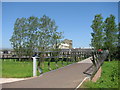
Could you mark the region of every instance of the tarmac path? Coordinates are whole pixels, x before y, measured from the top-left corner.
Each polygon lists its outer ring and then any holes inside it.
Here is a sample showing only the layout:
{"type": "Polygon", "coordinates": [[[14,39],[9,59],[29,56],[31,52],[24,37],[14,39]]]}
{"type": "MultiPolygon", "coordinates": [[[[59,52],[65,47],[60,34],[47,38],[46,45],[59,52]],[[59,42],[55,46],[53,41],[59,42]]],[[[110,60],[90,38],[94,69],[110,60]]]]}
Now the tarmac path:
{"type": "Polygon", "coordinates": [[[56,70],[51,71],[43,74],[37,77],[34,77],[30,79],[18,81],[15,82],[5,83],[2,84],[2,88],[76,88],[83,80],[83,79],[87,76],[82,73],[86,70],[86,69],[92,65],[91,60],[90,62],[90,58],[89,58],[87,59],[86,59],[77,63],[72,64],[58,69],[56,70]]]}

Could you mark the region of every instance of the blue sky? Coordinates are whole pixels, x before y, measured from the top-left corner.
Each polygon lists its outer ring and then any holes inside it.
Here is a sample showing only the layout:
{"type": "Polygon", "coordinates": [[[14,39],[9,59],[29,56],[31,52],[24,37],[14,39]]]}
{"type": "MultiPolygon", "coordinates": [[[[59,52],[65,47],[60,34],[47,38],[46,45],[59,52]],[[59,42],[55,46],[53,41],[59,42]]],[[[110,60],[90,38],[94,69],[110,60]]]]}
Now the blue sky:
{"type": "Polygon", "coordinates": [[[69,39],[73,40],[73,47],[89,47],[89,45],[91,41],[91,35],[92,29],[90,28],[90,24],[91,25],[95,15],[98,14],[102,14],[103,18],[104,18],[103,20],[111,14],[113,14],[116,18],[116,24],[118,20],[118,3],[116,2],[74,2],[76,3],[70,2],[55,2],[57,3],[51,2],[44,2],[46,3],[40,2],[22,2],[10,2],[12,3],[4,2],[2,4],[2,48],[12,48],[10,44],[9,40],[12,35],[13,31],[14,23],[17,18],[26,17],[26,18],[31,16],[42,17],[44,14],[55,20],[57,25],[58,25],[58,31],[61,31],[65,33],[63,35],[65,39],[69,39]]]}

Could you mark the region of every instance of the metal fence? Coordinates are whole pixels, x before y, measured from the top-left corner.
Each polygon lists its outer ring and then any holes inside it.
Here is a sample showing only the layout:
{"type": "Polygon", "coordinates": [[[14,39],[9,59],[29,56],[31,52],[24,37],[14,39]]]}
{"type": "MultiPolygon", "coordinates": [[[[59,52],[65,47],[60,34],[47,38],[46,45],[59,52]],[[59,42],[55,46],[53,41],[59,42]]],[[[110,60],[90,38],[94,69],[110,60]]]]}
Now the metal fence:
{"type": "Polygon", "coordinates": [[[92,64],[89,68],[84,71],[83,73],[91,76],[91,78],[92,78],[101,66],[103,63],[108,57],[109,52],[106,50],[100,52],[96,51],[92,52],[92,59],[91,57],[92,64]]]}
{"type": "MultiPolygon", "coordinates": [[[[85,59],[89,57],[92,57],[91,62],[92,60],[92,65],[82,73],[92,76],[90,77],[94,76],[94,75],[103,63],[106,58],[107,58],[108,54],[109,54],[107,50],[101,51],[101,52],[90,49],[62,49],[60,50],[48,51],[40,52],[42,51],[34,52],[34,54],[35,55],[31,56],[31,59],[32,61],[32,57],[37,56],[38,62],[38,69],[40,73],[42,72],[41,63],[42,62],[46,60],[48,61],[48,69],[51,70],[50,66],[50,62],[52,61],[56,62],[56,68],[57,66],[57,62],[60,61],[61,61],[62,65],[64,60],[65,61],[68,63],[68,62],[72,62],[76,61],[75,62],[85,59]]],[[[19,59],[19,58],[16,54],[15,56],[15,51],[13,55],[12,53],[10,54],[2,54],[0,58],[3,59],[19,59]]],[[[26,59],[30,58],[29,56],[22,56],[21,59],[26,59]]]]}
{"type": "MultiPolygon", "coordinates": [[[[36,54],[39,58],[41,53],[42,54],[45,55],[42,57],[47,58],[64,58],[62,57],[66,58],[70,58],[70,57],[78,59],[76,58],[85,58],[91,56],[91,51],[93,50],[89,49],[60,49],[62,50],[54,51],[48,51],[40,52],[42,51],[35,52],[33,52],[38,54],[36,54]]],[[[15,53],[15,51],[12,51],[12,53],[5,53],[4,55],[4,53],[0,55],[0,59],[19,59],[19,58],[15,53]]],[[[26,59],[31,58],[34,56],[21,56],[21,59],[26,59]]]]}

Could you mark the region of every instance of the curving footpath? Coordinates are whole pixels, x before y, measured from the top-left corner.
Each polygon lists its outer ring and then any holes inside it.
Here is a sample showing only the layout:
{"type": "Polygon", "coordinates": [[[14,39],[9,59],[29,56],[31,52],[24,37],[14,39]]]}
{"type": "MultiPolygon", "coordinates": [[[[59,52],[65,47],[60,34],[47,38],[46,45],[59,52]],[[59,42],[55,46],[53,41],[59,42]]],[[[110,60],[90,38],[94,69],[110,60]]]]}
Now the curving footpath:
{"type": "Polygon", "coordinates": [[[82,73],[86,70],[86,69],[92,65],[92,61],[91,63],[90,58],[86,59],[77,63],[72,64],[58,69],[56,70],[51,71],[43,74],[37,77],[32,78],[30,79],[24,80],[8,83],[6,83],[2,84],[2,88],[76,88],[86,77],[87,76],[82,73]]]}

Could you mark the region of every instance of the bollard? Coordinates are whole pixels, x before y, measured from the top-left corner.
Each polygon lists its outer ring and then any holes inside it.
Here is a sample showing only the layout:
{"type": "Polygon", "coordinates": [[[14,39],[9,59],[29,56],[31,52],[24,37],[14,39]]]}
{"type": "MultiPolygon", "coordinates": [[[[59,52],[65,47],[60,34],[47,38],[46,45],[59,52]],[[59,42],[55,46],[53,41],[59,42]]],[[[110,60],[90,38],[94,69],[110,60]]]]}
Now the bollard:
{"type": "Polygon", "coordinates": [[[33,59],[33,76],[37,76],[37,61],[36,57],[32,57],[33,59]]]}

